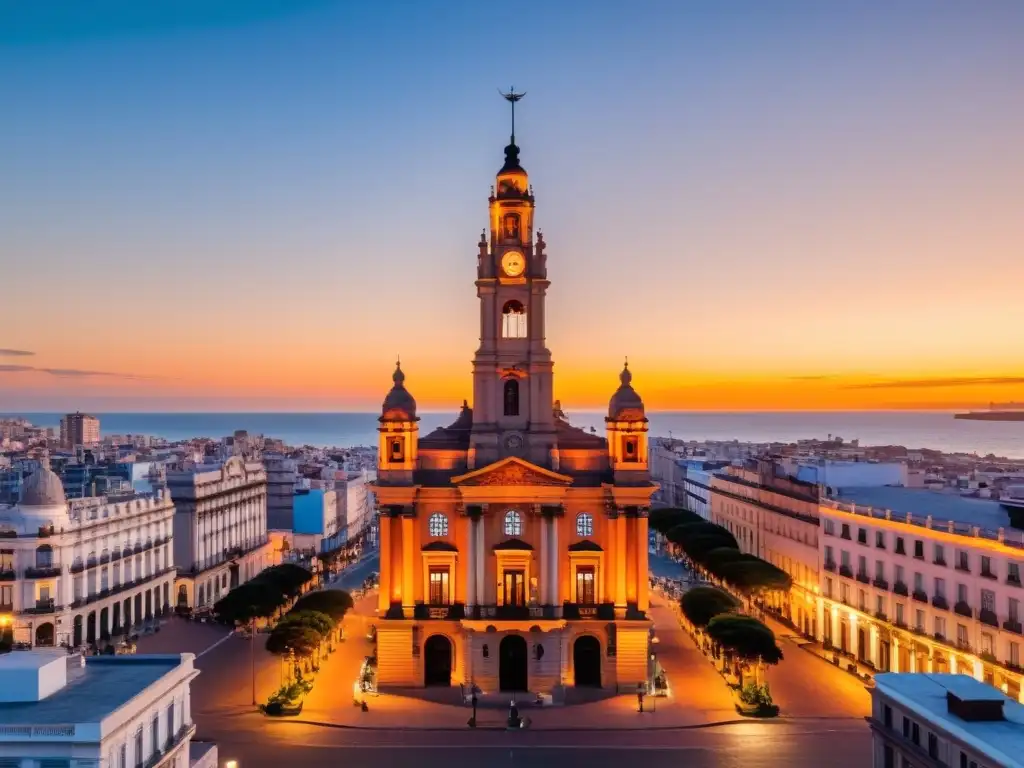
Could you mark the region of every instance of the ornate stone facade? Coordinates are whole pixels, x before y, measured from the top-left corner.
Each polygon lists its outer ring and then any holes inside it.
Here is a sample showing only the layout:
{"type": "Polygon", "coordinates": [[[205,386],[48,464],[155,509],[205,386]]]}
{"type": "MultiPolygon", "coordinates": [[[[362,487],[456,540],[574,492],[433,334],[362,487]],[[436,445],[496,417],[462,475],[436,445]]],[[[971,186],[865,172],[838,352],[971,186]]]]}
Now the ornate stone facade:
{"type": "Polygon", "coordinates": [[[647,420],[627,366],[609,406],[606,438],[571,426],[553,397],[553,361],[545,342],[546,252],[540,232],[534,238],[534,196],[513,138],[489,200],[491,228],[479,243],[476,286],[480,305],[480,345],[473,360],[473,409],[466,403],[453,424],[419,437],[415,400],[405,385],[405,374],[398,365],[380,417],[380,446],[377,484],[381,559],[378,637],[378,682],[383,686],[477,684],[485,693],[501,690],[553,694],[570,685],[630,689],[648,678],[649,642],[647,552],[647,509],[654,490],[647,468],[647,420]]]}

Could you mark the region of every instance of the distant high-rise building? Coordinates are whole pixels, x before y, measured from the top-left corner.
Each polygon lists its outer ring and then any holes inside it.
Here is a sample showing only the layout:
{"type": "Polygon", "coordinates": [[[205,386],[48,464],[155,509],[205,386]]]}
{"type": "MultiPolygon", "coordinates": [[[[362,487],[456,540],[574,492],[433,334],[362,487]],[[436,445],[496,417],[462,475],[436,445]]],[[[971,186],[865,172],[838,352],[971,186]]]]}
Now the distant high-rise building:
{"type": "Polygon", "coordinates": [[[98,444],[100,440],[100,423],[98,417],[77,412],[63,416],[61,422],[60,433],[62,448],[73,449],[77,446],[89,446],[98,444]]]}

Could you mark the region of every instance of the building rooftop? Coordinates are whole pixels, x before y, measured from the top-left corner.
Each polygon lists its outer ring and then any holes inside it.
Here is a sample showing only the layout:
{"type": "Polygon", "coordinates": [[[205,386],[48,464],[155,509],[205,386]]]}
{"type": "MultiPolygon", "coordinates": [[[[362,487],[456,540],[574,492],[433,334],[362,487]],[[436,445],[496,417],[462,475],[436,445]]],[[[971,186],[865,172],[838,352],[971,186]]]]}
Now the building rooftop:
{"type": "Polygon", "coordinates": [[[1021,746],[1024,742],[1024,706],[989,686],[966,675],[907,673],[883,673],[875,676],[876,689],[897,703],[940,727],[961,742],[1006,768],[1024,768],[1021,758],[1021,746]],[[1004,720],[990,721],[968,721],[950,713],[949,693],[962,700],[979,701],[1003,700],[1004,720]]]}
{"type": "Polygon", "coordinates": [[[973,525],[992,530],[1010,527],[1009,514],[995,501],[962,497],[958,495],[943,493],[922,489],[883,486],[879,487],[845,487],[840,489],[837,495],[839,499],[880,509],[888,509],[896,513],[911,514],[916,518],[931,515],[935,523],[951,521],[968,525],[973,525]]]}
{"type": "MultiPolygon", "coordinates": [[[[6,725],[32,724],[36,725],[94,723],[100,722],[165,675],[174,671],[184,661],[180,655],[99,656],[87,658],[84,667],[76,663],[79,657],[67,657],[63,654],[68,659],[67,684],[42,700],[0,704],[0,721],[6,725]]],[[[33,651],[18,651],[0,656],[0,685],[5,685],[4,678],[8,673],[28,668],[34,668],[53,660],[53,653],[33,651]]]]}

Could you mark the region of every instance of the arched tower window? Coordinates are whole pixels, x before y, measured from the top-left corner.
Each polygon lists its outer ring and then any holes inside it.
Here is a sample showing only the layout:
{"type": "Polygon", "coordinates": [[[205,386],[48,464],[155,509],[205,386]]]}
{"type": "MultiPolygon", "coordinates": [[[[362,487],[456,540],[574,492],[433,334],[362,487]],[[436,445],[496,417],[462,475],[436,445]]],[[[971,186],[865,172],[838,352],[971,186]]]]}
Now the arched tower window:
{"type": "Polygon", "coordinates": [[[524,307],[522,303],[516,300],[511,300],[505,303],[502,312],[502,338],[527,338],[527,315],[524,307]]]}
{"type": "Polygon", "coordinates": [[[448,533],[448,521],[446,516],[441,513],[434,513],[429,516],[428,523],[429,535],[433,537],[445,537],[448,533]]]}
{"type": "Polygon", "coordinates": [[[504,214],[503,221],[503,239],[520,240],[520,215],[513,213],[504,214]]]}
{"type": "Polygon", "coordinates": [[[504,532],[506,536],[522,536],[522,520],[520,515],[514,510],[509,510],[506,514],[504,520],[504,532]]]}
{"type": "Polygon", "coordinates": [[[510,379],[505,381],[504,386],[504,416],[519,416],[519,382],[515,379],[510,379]]]}
{"type": "Polygon", "coordinates": [[[589,537],[593,535],[593,517],[587,513],[582,513],[577,516],[576,523],[576,531],[578,536],[585,537],[589,537]]]}

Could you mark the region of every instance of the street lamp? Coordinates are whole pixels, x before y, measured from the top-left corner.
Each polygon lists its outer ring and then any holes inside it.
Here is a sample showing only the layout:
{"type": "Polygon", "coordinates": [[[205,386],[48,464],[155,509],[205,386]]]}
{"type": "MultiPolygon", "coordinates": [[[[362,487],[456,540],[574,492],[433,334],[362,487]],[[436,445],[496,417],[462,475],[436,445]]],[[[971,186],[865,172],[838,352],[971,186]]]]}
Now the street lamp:
{"type": "Polygon", "coordinates": [[[255,617],[252,617],[250,624],[250,647],[251,669],[252,695],[252,705],[256,707],[256,684],[255,661],[255,617]]]}

